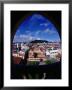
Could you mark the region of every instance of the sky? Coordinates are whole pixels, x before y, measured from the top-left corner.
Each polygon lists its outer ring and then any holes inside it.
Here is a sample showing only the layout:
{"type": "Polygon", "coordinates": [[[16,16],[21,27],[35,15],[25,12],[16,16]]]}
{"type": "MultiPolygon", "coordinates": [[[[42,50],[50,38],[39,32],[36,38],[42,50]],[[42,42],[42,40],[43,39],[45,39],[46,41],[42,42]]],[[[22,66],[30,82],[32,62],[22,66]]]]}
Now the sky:
{"type": "Polygon", "coordinates": [[[35,40],[40,40],[55,41],[60,41],[60,38],[56,28],[55,27],[52,23],[52,22],[47,19],[49,18],[46,18],[39,14],[32,14],[34,15],[30,16],[19,25],[14,36],[13,42],[29,42],[35,40]]]}

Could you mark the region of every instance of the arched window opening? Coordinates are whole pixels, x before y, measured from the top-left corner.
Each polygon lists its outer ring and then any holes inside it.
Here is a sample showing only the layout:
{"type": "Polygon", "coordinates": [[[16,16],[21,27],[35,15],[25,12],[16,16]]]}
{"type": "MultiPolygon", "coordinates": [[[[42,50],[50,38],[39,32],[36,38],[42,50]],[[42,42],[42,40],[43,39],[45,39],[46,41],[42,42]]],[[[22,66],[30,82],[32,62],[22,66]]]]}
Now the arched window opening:
{"type": "Polygon", "coordinates": [[[26,61],[27,59],[27,62],[25,63],[30,64],[28,63],[33,64],[46,64],[54,62],[60,61],[61,57],[61,46],[60,42],[61,42],[59,34],[57,29],[50,20],[40,14],[34,14],[28,18],[21,23],[18,27],[15,33],[12,44],[12,54],[14,58],[19,58],[20,61],[16,60],[19,62],[14,62],[19,64],[22,58],[23,59],[26,61]],[[14,56],[17,55],[17,57],[14,56]]]}

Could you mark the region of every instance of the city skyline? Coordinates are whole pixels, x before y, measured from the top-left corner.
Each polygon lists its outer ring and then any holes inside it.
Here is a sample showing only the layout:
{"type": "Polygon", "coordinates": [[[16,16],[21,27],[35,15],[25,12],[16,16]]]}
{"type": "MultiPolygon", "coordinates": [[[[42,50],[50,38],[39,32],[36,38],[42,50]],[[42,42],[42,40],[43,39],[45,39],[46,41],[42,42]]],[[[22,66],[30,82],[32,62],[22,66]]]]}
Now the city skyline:
{"type": "Polygon", "coordinates": [[[53,22],[51,22],[46,18],[39,14],[32,14],[34,15],[30,16],[24,21],[19,25],[21,26],[18,26],[17,30],[14,37],[13,42],[29,42],[35,40],[40,40],[55,41],[60,41],[60,38],[56,28],[55,27],[52,23],[53,22]]]}

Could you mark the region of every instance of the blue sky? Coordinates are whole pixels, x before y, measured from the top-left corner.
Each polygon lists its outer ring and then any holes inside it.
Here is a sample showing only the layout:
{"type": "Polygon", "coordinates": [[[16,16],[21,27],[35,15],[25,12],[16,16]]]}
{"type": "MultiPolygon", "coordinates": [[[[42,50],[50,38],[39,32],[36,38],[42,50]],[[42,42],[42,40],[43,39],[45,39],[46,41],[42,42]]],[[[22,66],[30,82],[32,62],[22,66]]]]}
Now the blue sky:
{"type": "Polygon", "coordinates": [[[29,42],[35,40],[40,40],[55,41],[60,41],[60,38],[56,28],[55,27],[52,23],[53,22],[51,22],[46,18],[39,14],[33,14],[33,15],[29,17],[20,24],[20,26],[18,26],[17,30],[14,37],[13,42],[29,42]]]}

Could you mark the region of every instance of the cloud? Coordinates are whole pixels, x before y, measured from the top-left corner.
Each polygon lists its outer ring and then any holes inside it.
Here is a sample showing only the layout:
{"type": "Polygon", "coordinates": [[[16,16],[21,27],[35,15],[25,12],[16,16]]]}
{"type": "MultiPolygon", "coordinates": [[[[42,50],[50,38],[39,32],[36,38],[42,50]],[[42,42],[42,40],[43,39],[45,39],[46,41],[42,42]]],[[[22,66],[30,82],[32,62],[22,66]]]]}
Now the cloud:
{"type": "Polygon", "coordinates": [[[26,38],[28,36],[23,34],[22,34],[18,37],[22,38],[26,38]]]}
{"type": "Polygon", "coordinates": [[[28,39],[30,41],[34,40],[34,37],[33,36],[29,36],[28,39]]]}
{"type": "Polygon", "coordinates": [[[34,37],[29,35],[21,34],[19,36],[15,35],[14,38],[14,40],[12,41],[17,42],[26,42],[31,41],[37,39],[34,37]]]}
{"type": "Polygon", "coordinates": [[[43,32],[48,33],[51,31],[48,29],[47,29],[43,32]]]}
{"type": "Polygon", "coordinates": [[[46,23],[41,23],[40,26],[48,26],[50,24],[46,23]]]}
{"type": "Polygon", "coordinates": [[[43,19],[44,17],[42,15],[38,14],[34,14],[32,17],[32,18],[43,19]]]}
{"type": "Polygon", "coordinates": [[[30,36],[31,34],[32,36],[32,32],[28,30],[26,30],[26,35],[30,36]]]}
{"type": "Polygon", "coordinates": [[[29,35],[20,35],[20,39],[21,38],[28,41],[33,39],[33,37],[29,35]]]}
{"type": "Polygon", "coordinates": [[[42,40],[39,38],[37,38],[37,40],[42,40]]]}
{"type": "Polygon", "coordinates": [[[36,31],[35,35],[39,35],[41,32],[42,31],[36,31]]]}
{"type": "Polygon", "coordinates": [[[45,33],[51,34],[55,34],[56,32],[57,31],[53,30],[47,28],[44,32],[45,33]]]}
{"type": "Polygon", "coordinates": [[[26,30],[26,33],[30,33],[30,31],[28,30],[26,30]]]}

